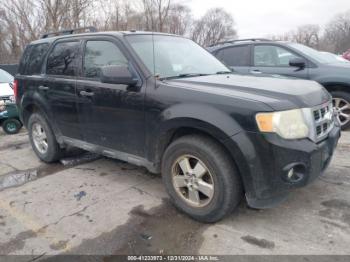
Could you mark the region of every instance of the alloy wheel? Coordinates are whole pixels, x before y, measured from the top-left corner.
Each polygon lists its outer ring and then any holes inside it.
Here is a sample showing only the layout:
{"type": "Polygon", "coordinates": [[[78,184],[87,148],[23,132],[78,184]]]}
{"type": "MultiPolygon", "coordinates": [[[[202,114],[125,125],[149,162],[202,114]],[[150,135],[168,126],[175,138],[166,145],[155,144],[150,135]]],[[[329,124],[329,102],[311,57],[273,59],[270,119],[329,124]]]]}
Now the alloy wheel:
{"type": "Polygon", "coordinates": [[[41,124],[40,124],[36,122],[32,126],[32,136],[34,144],[36,148],[41,154],[45,154],[46,153],[48,149],[48,145],[47,136],[45,131],[41,124]]]}
{"type": "Polygon", "coordinates": [[[177,159],[173,165],[172,170],[172,182],[176,192],[181,198],[183,200],[190,205],[196,207],[203,207],[208,205],[213,198],[214,194],[214,180],[212,175],[209,170],[203,162],[199,159],[191,155],[183,155],[177,159]]]}
{"type": "Polygon", "coordinates": [[[333,98],[333,106],[336,113],[337,118],[339,122],[342,126],[346,124],[350,121],[350,103],[347,101],[341,98],[333,98]]]}

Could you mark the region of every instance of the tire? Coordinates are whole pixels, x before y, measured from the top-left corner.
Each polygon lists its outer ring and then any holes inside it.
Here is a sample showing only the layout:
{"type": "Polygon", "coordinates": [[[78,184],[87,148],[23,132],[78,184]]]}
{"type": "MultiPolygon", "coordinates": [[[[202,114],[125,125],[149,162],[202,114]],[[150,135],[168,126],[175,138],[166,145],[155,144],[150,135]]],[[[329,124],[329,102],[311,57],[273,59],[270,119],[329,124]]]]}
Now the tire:
{"type": "Polygon", "coordinates": [[[39,159],[47,163],[51,163],[59,160],[62,155],[62,150],[57,142],[56,138],[48,122],[45,117],[44,117],[39,113],[33,113],[28,120],[28,128],[29,138],[33,149],[39,159]],[[43,139],[42,143],[37,142],[37,137],[41,136],[42,141],[43,139]],[[39,136],[40,132],[44,132],[46,139],[43,135],[39,136]],[[43,145],[47,146],[46,150],[42,150],[46,147],[43,145]]]}
{"type": "Polygon", "coordinates": [[[344,130],[349,129],[350,125],[350,93],[345,92],[341,91],[333,91],[335,92],[331,92],[331,94],[333,98],[333,105],[340,115],[341,114],[338,119],[341,123],[341,127],[343,131],[344,130]],[[347,109],[342,110],[346,105],[347,107],[347,109]],[[346,119],[346,115],[347,116],[349,117],[347,121],[346,119]],[[337,101],[340,101],[338,105],[337,107],[337,101]]]}
{"type": "Polygon", "coordinates": [[[170,197],[176,207],[180,210],[196,220],[207,223],[217,222],[234,210],[242,199],[243,192],[243,188],[238,171],[232,160],[218,143],[206,136],[188,135],[175,140],[166,150],[163,156],[162,163],[162,174],[163,182],[170,197]],[[209,184],[213,191],[208,192],[212,192],[209,197],[201,192],[198,194],[200,199],[198,203],[197,193],[195,202],[191,202],[190,195],[192,186],[188,187],[184,186],[180,188],[174,184],[176,184],[174,177],[179,178],[181,182],[177,184],[182,184],[184,176],[180,177],[184,172],[179,163],[189,163],[191,168],[190,173],[195,171],[197,164],[206,168],[209,171],[203,175],[203,180],[199,182],[193,182],[197,186],[206,179],[205,183],[209,184]],[[190,160],[186,162],[186,157],[190,160]],[[175,176],[173,174],[181,174],[175,176]]]}
{"type": "Polygon", "coordinates": [[[17,134],[21,128],[22,126],[21,122],[19,120],[15,119],[7,119],[2,123],[2,127],[5,133],[10,135],[17,134]]]}

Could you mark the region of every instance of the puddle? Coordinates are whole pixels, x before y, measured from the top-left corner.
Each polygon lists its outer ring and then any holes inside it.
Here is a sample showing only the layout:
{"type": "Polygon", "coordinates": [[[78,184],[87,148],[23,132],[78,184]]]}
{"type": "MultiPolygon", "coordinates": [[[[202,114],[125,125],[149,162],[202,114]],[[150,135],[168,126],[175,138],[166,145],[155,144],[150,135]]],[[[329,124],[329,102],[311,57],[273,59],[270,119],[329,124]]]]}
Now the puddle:
{"type": "Polygon", "coordinates": [[[19,186],[24,184],[30,181],[36,180],[37,178],[37,170],[32,170],[34,171],[28,171],[12,173],[0,177],[0,190],[11,187],[19,186]]]}
{"type": "Polygon", "coordinates": [[[95,160],[100,158],[100,156],[95,154],[89,153],[84,153],[79,155],[78,155],[67,158],[61,160],[61,163],[43,164],[37,168],[19,171],[10,172],[10,173],[0,176],[0,191],[7,188],[20,186],[28,182],[33,181],[40,178],[57,173],[83,163],[91,162],[95,160]]]}
{"type": "Polygon", "coordinates": [[[29,141],[25,140],[27,141],[19,141],[10,143],[6,143],[0,146],[0,151],[9,150],[16,150],[21,149],[25,147],[29,147],[30,146],[29,141]]]}
{"type": "Polygon", "coordinates": [[[71,167],[85,163],[91,162],[97,160],[101,158],[101,155],[96,154],[88,152],[76,156],[68,157],[69,158],[64,158],[60,160],[61,164],[62,164],[67,167],[71,167]]]}
{"type": "MultiPolygon", "coordinates": [[[[97,254],[106,255],[137,254],[147,255],[148,254],[189,254],[193,255],[198,253],[204,239],[202,235],[209,225],[197,222],[191,219],[174,208],[175,207],[166,198],[160,206],[147,210],[142,206],[135,207],[130,213],[130,219],[124,224],[117,227],[111,231],[102,234],[96,238],[83,240],[79,246],[75,247],[65,254],[89,254],[93,255],[97,254]]],[[[114,261],[106,258],[104,261],[114,261]]]]}

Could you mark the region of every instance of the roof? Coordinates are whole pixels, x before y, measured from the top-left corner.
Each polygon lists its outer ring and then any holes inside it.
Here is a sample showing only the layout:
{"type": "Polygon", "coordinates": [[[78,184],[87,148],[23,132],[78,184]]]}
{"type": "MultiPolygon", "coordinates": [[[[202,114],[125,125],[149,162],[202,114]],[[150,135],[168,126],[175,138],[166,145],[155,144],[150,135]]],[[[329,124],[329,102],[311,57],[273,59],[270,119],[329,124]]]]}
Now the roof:
{"type": "Polygon", "coordinates": [[[73,34],[69,34],[50,37],[44,38],[39,39],[32,42],[31,43],[31,44],[50,43],[54,42],[55,40],[62,39],[77,38],[87,36],[94,36],[98,35],[105,36],[110,35],[119,37],[129,35],[160,35],[175,36],[179,36],[173,34],[156,32],[144,31],[136,31],[130,30],[132,31],[113,31],[93,32],[85,33],[73,34]]]}
{"type": "Polygon", "coordinates": [[[276,41],[267,39],[263,39],[255,38],[257,39],[252,38],[254,39],[244,39],[230,40],[217,43],[212,45],[208,47],[207,48],[208,51],[213,52],[220,49],[231,46],[243,45],[257,43],[267,44],[276,43],[280,43],[284,41],[276,41]]]}

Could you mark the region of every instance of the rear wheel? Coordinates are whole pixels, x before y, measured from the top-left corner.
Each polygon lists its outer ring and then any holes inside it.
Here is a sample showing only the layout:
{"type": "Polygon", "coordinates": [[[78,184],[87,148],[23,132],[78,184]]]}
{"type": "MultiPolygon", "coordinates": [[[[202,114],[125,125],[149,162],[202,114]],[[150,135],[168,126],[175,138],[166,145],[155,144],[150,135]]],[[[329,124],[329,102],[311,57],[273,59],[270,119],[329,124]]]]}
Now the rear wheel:
{"type": "Polygon", "coordinates": [[[348,129],[350,126],[350,94],[346,92],[340,91],[336,91],[331,93],[333,97],[333,105],[335,112],[336,110],[338,120],[343,130],[348,129]]]}
{"type": "Polygon", "coordinates": [[[30,141],[33,149],[37,156],[43,161],[48,163],[57,161],[62,155],[62,151],[59,145],[56,140],[55,136],[50,126],[47,121],[42,115],[38,113],[34,113],[29,117],[28,124],[28,128],[30,141]]]}
{"type": "Polygon", "coordinates": [[[22,126],[21,122],[19,120],[15,119],[8,119],[3,122],[2,127],[5,133],[8,134],[17,134],[21,128],[22,126]]]}
{"type": "Polygon", "coordinates": [[[233,162],[220,145],[208,137],[202,136],[189,135],[180,138],[175,141],[169,146],[164,154],[162,164],[162,174],[164,183],[167,190],[176,207],[193,218],[202,222],[215,222],[221,219],[232,211],[237,206],[241,199],[242,195],[242,186],[238,172],[233,162]]]}

